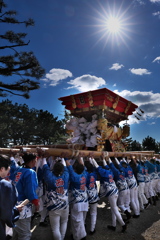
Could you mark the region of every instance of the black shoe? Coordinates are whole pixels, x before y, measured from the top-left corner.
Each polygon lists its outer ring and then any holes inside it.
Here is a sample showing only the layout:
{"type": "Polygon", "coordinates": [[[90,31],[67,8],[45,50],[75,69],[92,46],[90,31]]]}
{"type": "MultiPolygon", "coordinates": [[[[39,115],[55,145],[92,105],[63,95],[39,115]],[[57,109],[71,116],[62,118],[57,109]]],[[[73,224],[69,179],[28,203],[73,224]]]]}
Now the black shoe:
{"type": "Polygon", "coordinates": [[[8,240],[12,239],[12,236],[8,235],[6,236],[6,240],[8,240]]]}
{"type": "Polygon", "coordinates": [[[152,197],[153,205],[156,206],[156,200],[155,196],[152,197]]]}
{"type": "Polygon", "coordinates": [[[126,214],[128,221],[131,217],[131,216],[130,212],[127,211],[129,210],[125,210],[124,213],[126,214]]]}
{"type": "Polygon", "coordinates": [[[117,230],[116,229],[116,227],[109,225],[108,224],[107,228],[113,231],[117,230]]]}
{"type": "Polygon", "coordinates": [[[159,199],[158,195],[156,195],[155,198],[156,201],[160,200],[159,199]]]}
{"type": "Polygon", "coordinates": [[[135,214],[131,217],[135,218],[139,218],[141,216],[139,215],[135,215],[135,214]]]}
{"type": "Polygon", "coordinates": [[[86,240],[88,238],[85,237],[80,240],[86,240]]]}
{"type": "Polygon", "coordinates": [[[147,209],[150,205],[149,201],[147,204],[144,204],[144,208],[147,209]]]}
{"type": "Polygon", "coordinates": [[[90,235],[92,235],[96,232],[95,228],[93,231],[90,231],[90,235]]]}
{"type": "Polygon", "coordinates": [[[70,237],[72,237],[69,239],[74,240],[73,235],[72,233],[70,237]]]}
{"type": "Polygon", "coordinates": [[[39,216],[40,218],[40,214],[37,212],[36,212],[32,215],[31,220],[32,222],[33,220],[38,218],[39,216]]]}
{"type": "Polygon", "coordinates": [[[148,203],[152,204],[152,198],[151,197],[147,199],[148,201],[148,203]]]}
{"type": "Polygon", "coordinates": [[[124,219],[122,220],[126,223],[124,224],[129,224],[131,222],[127,219],[124,219]]]}
{"type": "Polygon", "coordinates": [[[44,227],[48,226],[48,224],[45,220],[44,222],[40,222],[39,225],[40,226],[44,227]]]}
{"type": "Polygon", "coordinates": [[[122,231],[120,232],[124,233],[125,232],[127,228],[127,224],[126,224],[122,226],[122,231]]]}

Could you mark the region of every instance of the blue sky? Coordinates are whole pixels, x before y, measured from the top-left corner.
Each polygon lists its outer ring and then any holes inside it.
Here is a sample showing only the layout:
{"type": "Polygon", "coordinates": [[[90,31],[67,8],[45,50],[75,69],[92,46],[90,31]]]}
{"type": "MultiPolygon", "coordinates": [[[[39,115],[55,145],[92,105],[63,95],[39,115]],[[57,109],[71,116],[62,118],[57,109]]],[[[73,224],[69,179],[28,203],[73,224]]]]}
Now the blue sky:
{"type": "MultiPolygon", "coordinates": [[[[47,110],[55,116],[62,118],[64,113],[64,108],[58,98],[86,91],[93,90],[105,87],[136,104],[145,112],[139,121],[133,115],[129,120],[131,127],[131,132],[130,136],[134,140],[140,141],[149,135],[160,142],[160,85],[159,81],[160,67],[160,0],[72,0],[41,0],[37,1],[25,0],[7,0],[8,8],[14,10],[18,10],[18,20],[25,20],[32,17],[35,21],[35,26],[26,29],[20,26],[14,26],[15,31],[19,32],[22,31],[27,33],[26,42],[30,39],[30,43],[27,47],[23,47],[22,51],[33,51],[42,66],[46,71],[46,75],[40,80],[41,90],[32,91],[28,100],[21,97],[11,96],[8,97],[13,103],[26,104],[31,108],[47,110]],[[112,26],[111,19],[117,22],[112,26]]],[[[10,24],[9,29],[13,29],[10,24]]]]}

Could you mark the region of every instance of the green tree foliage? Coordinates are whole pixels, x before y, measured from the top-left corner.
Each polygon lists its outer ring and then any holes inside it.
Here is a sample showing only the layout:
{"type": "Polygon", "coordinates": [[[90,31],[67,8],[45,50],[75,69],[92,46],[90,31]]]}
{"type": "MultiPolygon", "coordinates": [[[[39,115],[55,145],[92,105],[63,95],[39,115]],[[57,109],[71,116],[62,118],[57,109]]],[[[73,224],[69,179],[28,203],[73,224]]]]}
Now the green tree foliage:
{"type": "MultiPolygon", "coordinates": [[[[0,103],[0,147],[7,147],[11,145],[9,144],[16,145],[39,145],[37,144],[48,145],[66,143],[66,139],[69,137],[66,133],[65,127],[66,121],[70,119],[70,114],[66,110],[65,114],[64,119],[58,120],[58,117],[54,117],[52,114],[47,111],[33,109],[29,109],[29,107],[25,104],[20,104],[16,103],[14,104],[9,100],[5,100],[0,103]]],[[[127,145],[127,151],[143,151],[141,150],[147,151],[151,150],[157,152],[155,153],[160,153],[160,142],[156,142],[156,140],[148,136],[142,141],[142,145],[136,140],[133,141],[132,138],[126,138],[125,141],[127,145]]]]}
{"type": "Polygon", "coordinates": [[[0,102],[0,147],[7,147],[11,144],[16,145],[41,144],[52,144],[59,143],[62,137],[65,135],[64,122],[63,120],[58,120],[58,117],[54,117],[52,114],[47,111],[33,109],[29,109],[26,104],[20,105],[16,104],[12,104],[12,102],[8,100],[0,102]]]}
{"type": "Polygon", "coordinates": [[[139,142],[135,140],[132,140],[132,138],[127,138],[126,137],[125,142],[127,146],[126,151],[155,151],[155,153],[159,153],[160,151],[160,142],[156,142],[156,140],[151,137],[147,136],[146,138],[142,140],[142,144],[139,142]]]}
{"type": "Polygon", "coordinates": [[[57,142],[60,133],[64,133],[64,130],[62,121],[58,121],[58,117],[56,117],[54,118],[52,114],[47,111],[46,111],[41,110],[37,112],[36,123],[35,121],[36,126],[36,130],[37,136],[35,140],[38,144],[52,144],[57,142]]]}
{"type": "MultiPolygon", "coordinates": [[[[17,95],[22,96],[29,99],[29,92],[39,88],[39,79],[44,75],[45,71],[40,65],[38,61],[33,52],[20,51],[22,47],[30,44],[24,40],[27,34],[20,32],[16,32],[16,33],[11,30],[2,33],[1,31],[0,38],[4,46],[0,46],[1,53],[0,62],[0,75],[2,75],[0,83],[0,97],[5,97],[9,94],[17,95]],[[14,76],[14,79],[10,78],[14,76]]],[[[35,25],[33,19],[29,19],[25,21],[20,21],[16,18],[17,12],[12,10],[7,11],[7,6],[4,2],[4,0],[0,0],[0,24],[11,24],[15,25],[24,24],[26,27],[35,25]]]]}
{"type": "Polygon", "coordinates": [[[149,136],[148,135],[145,139],[144,138],[142,142],[143,150],[148,151],[146,150],[151,151],[152,150],[156,152],[157,153],[158,153],[160,149],[159,148],[159,144],[160,143],[156,142],[156,140],[149,136]]]}
{"type": "Polygon", "coordinates": [[[130,151],[141,151],[142,150],[142,146],[141,145],[138,141],[135,140],[131,142],[130,147],[130,151]]]}

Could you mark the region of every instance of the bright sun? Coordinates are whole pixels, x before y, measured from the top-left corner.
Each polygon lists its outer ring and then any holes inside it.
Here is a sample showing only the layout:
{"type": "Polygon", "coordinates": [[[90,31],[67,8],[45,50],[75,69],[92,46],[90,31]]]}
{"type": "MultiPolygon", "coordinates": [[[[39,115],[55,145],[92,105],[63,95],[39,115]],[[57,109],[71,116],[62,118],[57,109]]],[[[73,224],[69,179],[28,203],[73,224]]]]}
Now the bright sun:
{"type": "Polygon", "coordinates": [[[130,11],[130,6],[126,7],[122,2],[120,5],[116,4],[115,6],[114,1],[107,1],[108,3],[104,6],[99,3],[98,8],[94,10],[96,14],[95,18],[94,16],[94,21],[96,20],[95,26],[97,30],[95,33],[98,37],[96,42],[95,45],[102,41],[104,42],[103,49],[109,43],[111,43],[113,47],[115,43],[117,46],[119,46],[123,43],[128,49],[128,43],[127,45],[128,40],[132,41],[131,35],[133,31],[131,27],[135,24],[132,19],[134,17],[129,13],[130,11]]]}
{"type": "Polygon", "coordinates": [[[111,33],[118,33],[121,29],[121,23],[119,19],[114,17],[110,17],[107,21],[107,30],[111,33]]]}

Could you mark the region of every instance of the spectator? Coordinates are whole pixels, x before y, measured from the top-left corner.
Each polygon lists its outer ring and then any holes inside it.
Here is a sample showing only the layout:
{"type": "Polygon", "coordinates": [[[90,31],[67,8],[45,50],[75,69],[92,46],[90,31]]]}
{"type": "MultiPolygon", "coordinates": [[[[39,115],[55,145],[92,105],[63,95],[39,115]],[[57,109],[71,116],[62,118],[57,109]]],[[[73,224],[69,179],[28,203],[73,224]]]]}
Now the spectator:
{"type": "Polygon", "coordinates": [[[5,179],[7,176],[10,170],[11,161],[10,161],[9,157],[2,155],[0,155],[0,240],[4,240],[6,239],[5,226],[6,225],[11,228],[15,227],[14,223],[17,219],[18,220],[19,215],[19,211],[21,211],[23,207],[24,206],[19,206],[15,207],[17,200],[17,193],[16,189],[13,184],[6,180],[5,179]]]}

